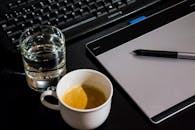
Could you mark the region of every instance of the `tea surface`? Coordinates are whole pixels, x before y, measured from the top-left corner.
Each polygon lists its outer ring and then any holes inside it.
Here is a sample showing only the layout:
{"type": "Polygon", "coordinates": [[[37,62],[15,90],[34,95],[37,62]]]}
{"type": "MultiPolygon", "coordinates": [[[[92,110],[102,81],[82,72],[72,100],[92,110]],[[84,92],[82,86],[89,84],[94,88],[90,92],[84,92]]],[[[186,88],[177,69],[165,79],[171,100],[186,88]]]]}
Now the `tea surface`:
{"type": "Polygon", "coordinates": [[[96,88],[92,86],[82,84],[74,87],[69,90],[63,95],[62,99],[64,103],[72,107],[80,109],[89,109],[94,108],[101,105],[102,104],[106,101],[106,97],[103,92],[96,88]]]}

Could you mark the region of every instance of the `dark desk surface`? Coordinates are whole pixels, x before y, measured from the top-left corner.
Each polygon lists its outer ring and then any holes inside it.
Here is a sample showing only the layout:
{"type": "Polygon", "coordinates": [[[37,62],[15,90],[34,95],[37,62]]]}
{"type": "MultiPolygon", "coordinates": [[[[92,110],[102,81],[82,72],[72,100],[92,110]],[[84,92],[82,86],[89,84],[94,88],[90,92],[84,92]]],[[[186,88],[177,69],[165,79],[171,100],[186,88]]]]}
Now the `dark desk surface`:
{"type": "MultiPolygon", "coordinates": [[[[41,104],[39,98],[40,94],[30,89],[27,85],[23,76],[11,76],[7,76],[6,82],[1,83],[1,124],[0,128],[5,130],[28,129],[39,129],[52,130],[59,129],[71,129],[63,120],[60,115],[58,111],[54,111],[46,108],[41,104]]],[[[195,108],[190,109],[179,114],[158,125],[155,125],[149,122],[144,116],[136,107],[130,99],[123,96],[123,92],[121,92],[118,85],[113,81],[114,87],[114,93],[111,111],[109,117],[103,125],[98,128],[100,130],[123,129],[128,129],[157,130],[178,130],[182,129],[191,130],[195,129],[194,121],[195,123],[195,108]]],[[[84,45],[86,41],[81,41],[78,43],[73,43],[67,46],[67,67],[69,71],[80,68],[90,68],[98,70],[104,72],[101,67],[97,65],[90,59],[86,55],[84,45]]]]}
{"type": "MultiPolygon", "coordinates": [[[[29,130],[31,129],[36,130],[42,129],[47,130],[64,130],[71,129],[63,120],[60,115],[58,111],[51,110],[45,107],[41,104],[39,99],[40,93],[35,92],[28,87],[26,83],[25,77],[20,75],[13,75],[1,75],[0,79],[1,83],[1,107],[0,116],[1,122],[0,129],[5,130],[20,130],[24,129],[29,130]]],[[[111,79],[113,83],[114,89],[114,93],[112,103],[111,111],[105,123],[97,129],[100,130],[126,129],[133,130],[141,129],[142,130],[195,130],[195,107],[182,112],[165,121],[161,123],[156,125],[151,123],[140,111],[135,105],[131,99],[126,96],[121,90],[119,85],[108,75],[111,79]]],[[[86,54],[85,44],[96,36],[95,35],[85,39],[73,42],[67,45],[67,67],[68,71],[69,71],[81,68],[89,68],[97,70],[102,72],[106,74],[105,70],[93,60],[86,54]]],[[[4,57],[1,62],[2,65],[5,60],[9,60],[4,57]]],[[[106,33],[105,31],[101,34],[106,33]]],[[[0,70],[3,71],[3,69],[0,70]]]]}

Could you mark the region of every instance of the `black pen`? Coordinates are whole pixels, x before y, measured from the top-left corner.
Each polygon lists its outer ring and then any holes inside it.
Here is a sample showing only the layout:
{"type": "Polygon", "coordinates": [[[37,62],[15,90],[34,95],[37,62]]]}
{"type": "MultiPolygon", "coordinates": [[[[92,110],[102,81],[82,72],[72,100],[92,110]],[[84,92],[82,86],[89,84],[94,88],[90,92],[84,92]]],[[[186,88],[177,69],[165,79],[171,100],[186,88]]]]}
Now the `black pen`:
{"type": "Polygon", "coordinates": [[[195,60],[195,53],[187,52],[182,52],[170,51],[154,50],[136,49],[138,50],[134,50],[133,53],[139,56],[149,56],[158,57],[173,58],[186,59],[190,59],[195,60]]]}

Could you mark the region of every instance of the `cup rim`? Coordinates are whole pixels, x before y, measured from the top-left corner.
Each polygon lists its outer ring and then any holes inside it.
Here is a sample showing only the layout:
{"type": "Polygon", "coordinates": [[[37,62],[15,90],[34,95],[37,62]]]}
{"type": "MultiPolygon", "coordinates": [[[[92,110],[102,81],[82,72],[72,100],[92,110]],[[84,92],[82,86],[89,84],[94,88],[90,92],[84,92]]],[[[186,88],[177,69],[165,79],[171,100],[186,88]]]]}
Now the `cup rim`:
{"type": "Polygon", "coordinates": [[[58,93],[58,89],[59,83],[58,83],[56,88],[56,92],[58,99],[59,102],[64,106],[72,110],[79,112],[84,112],[82,113],[95,111],[103,107],[109,103],[112,99],[113,93],[113,87],[112,83],[108,77],[104,74],[98,71],[91,69],[76,69],[78,70],[74,70],[66,74],[61,78],[59,82],[61,81],[71,73],[78,71],[87,71],[94,72],[102,76],[108,81],[110,88],[111,91],[110,92],[109,96],[104,103],[94,108],[86,109],[80,109],[72,107],[64,103],[60,97],[59,97],[58,93]]]}

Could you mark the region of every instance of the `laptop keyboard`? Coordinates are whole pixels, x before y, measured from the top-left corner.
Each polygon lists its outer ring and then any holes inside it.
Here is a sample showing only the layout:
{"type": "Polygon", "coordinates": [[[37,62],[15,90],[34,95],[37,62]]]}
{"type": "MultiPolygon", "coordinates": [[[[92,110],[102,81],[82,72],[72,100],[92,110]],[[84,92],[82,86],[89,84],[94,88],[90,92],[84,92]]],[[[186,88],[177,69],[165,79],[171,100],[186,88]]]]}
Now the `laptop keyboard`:
{"type": "Polygon", "coordinates": [[[31,27],[37,28],[40,25],[52,25],[57,27],[62,30],[66,37],[67,41],[78,37],[100,28],[111,23],[144,9],[160,1],[161,0],[40,0],[42,1],[34,0],[18,0],[14,2],[13,1],[8,3],[5,8],[1,9],[0,21],[0,25],[16,49],[18,48],[19,42],[19,38],[21,34],[26,28],[31,27]]]}

